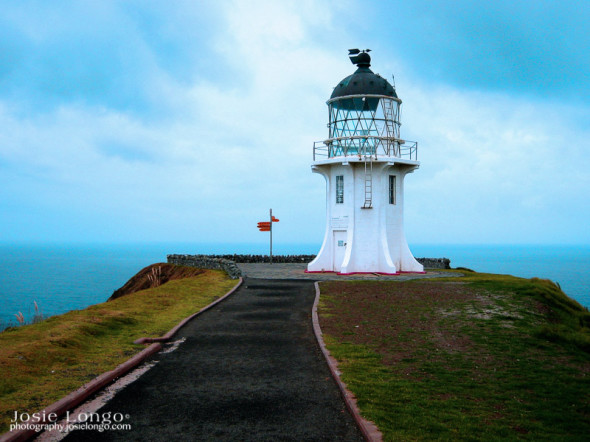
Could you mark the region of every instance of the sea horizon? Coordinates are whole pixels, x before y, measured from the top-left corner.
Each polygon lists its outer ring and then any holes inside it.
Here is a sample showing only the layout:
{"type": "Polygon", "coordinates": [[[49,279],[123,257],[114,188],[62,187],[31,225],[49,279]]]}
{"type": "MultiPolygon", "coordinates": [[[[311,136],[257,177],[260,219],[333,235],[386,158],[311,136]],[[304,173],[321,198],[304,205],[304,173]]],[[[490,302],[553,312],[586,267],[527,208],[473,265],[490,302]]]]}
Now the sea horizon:
{"type": "MultiPolygon", "coordinates": [[[[0,330],[16,323],[15,313],[22,312],[26,320],[30,321],[34,314],[34,301],[38,305],[44,318],[106,301],[111,294],[144,267],[159,262],[166,262],[167,254],[269,254],[268,244],[258,243],[183,243],[179,242],[125,243],[64,243],[32,242],[0,242],[0,263],[4,271],[0,273],[0,330]]],[[[409,246],[415,257],[449,258],[453,268],[464,267],[483,273],[509,274],[525,278],[538,277],[556,282],[566,294],[587,308],[590,307],[590,244],[414,244],[409,246]]],[[[317,254],[321,244],[311,243],[279,243],[273,244],[273,255],[317,254]]]]}

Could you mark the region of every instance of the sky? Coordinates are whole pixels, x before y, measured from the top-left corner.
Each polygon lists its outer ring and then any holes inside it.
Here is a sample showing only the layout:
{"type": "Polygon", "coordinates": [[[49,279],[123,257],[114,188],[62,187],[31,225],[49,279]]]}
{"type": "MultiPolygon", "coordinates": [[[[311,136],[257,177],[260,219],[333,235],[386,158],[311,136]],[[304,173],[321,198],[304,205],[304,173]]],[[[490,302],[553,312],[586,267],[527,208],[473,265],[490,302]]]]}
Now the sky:
{"type": "Polygon", "coordinates": [[[280,221],[273,231],[275,243],[321,244],[325,226],[325,181],[311,170],[313,142],[327,138],[327,99],[339,81],[356,70],[348,58],[348,48],[372,49],[372,70],[394,81],[403,103],[401,138],[418,142],[419,169],[405,178],[405,229],[409,244],[590,244],[590,30],[590,3],[586,1],[452,1],[290,0],[116,1],[0,1],[0,242],[103,243],[122,242],[267,243],[269,234],[257,231],[255,223],[267,219],[269,207],[280,221]]]}

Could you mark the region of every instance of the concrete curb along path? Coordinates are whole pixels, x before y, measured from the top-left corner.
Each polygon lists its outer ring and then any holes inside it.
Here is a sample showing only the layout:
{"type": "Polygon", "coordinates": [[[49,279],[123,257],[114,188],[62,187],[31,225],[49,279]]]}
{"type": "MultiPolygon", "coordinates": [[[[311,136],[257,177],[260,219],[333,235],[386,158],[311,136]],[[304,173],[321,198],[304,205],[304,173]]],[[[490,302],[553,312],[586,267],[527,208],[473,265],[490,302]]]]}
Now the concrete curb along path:
{"type": "MultiPolygon", "coordinates": [[[[58,418],[64,415],[68,411],[72,410],[94,394],[131,370],[135,368],[151,356],[160,351],[163,346],[158,342],[164,342],[169,340],[177,333],[179,329],[196,316],[203,313],[227,298],[237,290],[243,282],[243,278],[239,278],[238,283],[227,293],[202,309],[188,317],[184,319],[177,325],[162,337],[158,338],[141,338],[133,343],[139,344],[150,343],[152,344],[112,370],[97,377],[80,388],[42,410],[39,414],[43,417],[53,415],[58,418]]],[[[18,442],[28,440],[39,433],[33,430],[20,430],[5,433],[0,436],[0,442],[18,442]]],[[[37,424],[41,425],[54,423],[46,418],[37,424]]]]}
{"type": "Polygon", "coordinates": [[[319,322],[317,308],[319,303],[320,295],[319,283],[315,282],[316,295],[313,306],[312,319],[314,332],[320,348],[325,358],[331,373],[339,388],[348,410],[352,415],[366,440],[372,442],[378,442],[382,441],[382,434],[374,423],[363,418],[357,405],[356,399],[353,393],[349,391],[345,383],[341,380],[338,368],[338,362],[331,355],[325,344],[322,331],[319,322]]]}

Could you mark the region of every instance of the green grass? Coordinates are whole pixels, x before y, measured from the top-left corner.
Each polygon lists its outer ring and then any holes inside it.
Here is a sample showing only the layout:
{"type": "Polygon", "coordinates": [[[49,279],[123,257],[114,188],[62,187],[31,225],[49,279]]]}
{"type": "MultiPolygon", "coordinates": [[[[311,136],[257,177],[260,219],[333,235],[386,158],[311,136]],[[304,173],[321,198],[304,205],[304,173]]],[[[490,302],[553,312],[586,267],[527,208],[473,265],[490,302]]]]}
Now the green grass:
{"type": "Polygon", "coordinates": [[[208,270],[195,277],[170,281],[164,285],[125,296],[115,300],[50,318],[39,323],[8,329],[0,334],[0,432],[7,431],[9,418],[15,411],[32,413],[40,410],[78,388],[96,376],[112,369],[143,349],[144,345],[136,345],[132,342],[141,337],[157,337],[166,333],[182,319],[204,307],[230,290],[237,283],[221,271],[208,270]]]}
{"type": "Polygon", "coordinates": [[[358,282],[321,284],[320,320],[329,350],[338,361],[343,379],[356,396],[363,415],[375,422],[388,440],[584,440],[590,432],[590,368],[588,311],[569,298],[552,282],[535,278],[530,280],[501,275],[466,273],[465,278],[457,279],[405,282],[358,282]]]}

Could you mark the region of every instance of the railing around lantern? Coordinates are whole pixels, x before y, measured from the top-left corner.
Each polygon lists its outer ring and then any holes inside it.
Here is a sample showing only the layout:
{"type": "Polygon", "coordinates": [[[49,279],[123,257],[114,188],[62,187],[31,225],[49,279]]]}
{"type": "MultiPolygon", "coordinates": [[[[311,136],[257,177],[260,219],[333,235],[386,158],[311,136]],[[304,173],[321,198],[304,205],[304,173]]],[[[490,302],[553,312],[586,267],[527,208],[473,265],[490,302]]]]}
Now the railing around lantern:
{"type": "Polygon", "coordinates": [[[371,158],[376,161],[380,156],[389,157],[394,157],[417,161],[417,151],[418,147],[417,142],[394,139],[387,137],[352,136],[348,137],[333,138],[323,141],[314,142],[313,153],[313,161],[317,160],[344,157],[358,157],[359,160],[371,158]]]}

